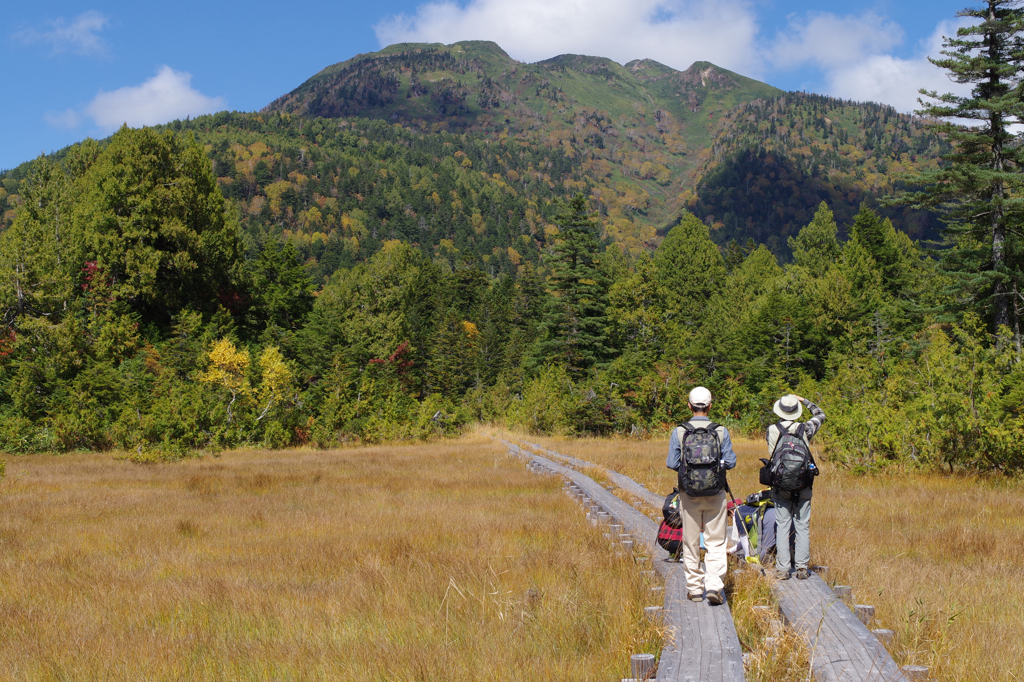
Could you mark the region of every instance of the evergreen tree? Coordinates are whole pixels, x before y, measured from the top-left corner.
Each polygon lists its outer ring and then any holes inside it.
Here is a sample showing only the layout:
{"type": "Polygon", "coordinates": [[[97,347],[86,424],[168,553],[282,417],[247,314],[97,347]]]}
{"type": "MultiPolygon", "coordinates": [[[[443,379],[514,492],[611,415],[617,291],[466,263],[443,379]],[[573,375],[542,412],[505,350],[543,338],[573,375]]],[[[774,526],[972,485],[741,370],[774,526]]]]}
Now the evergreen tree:
{"type": "Polygon", "coordinates": [[[601,270],[597,255],[600,248],[597,225],[587,210],[586,201],[582,194],[576,194],[555,218],[560,233],[546,260],[552,272],[548,282],[552,298],[548,300],[540,327],[540,335],[535,354],[537,360],[563,363],[570,374],[578,379],[591,368],[604,362],[609,354],[606,311],[608,282],[601,270]]]}
{"type": "Polygon", "coordinates": [[[953,248],[944,259],[945,267],[957,273],[962,292],[956,297],[969,304],[982,303],[994,328],[1008,324],[1019,338],[1019,326],[1015,303],[1021,279],[1021,255],[1019,226],[1024,215],[1024,147],[1014,143],[1013,126],[1024,123],[1024,101],[1020,95],[1024,82],[1024,13],[1019,0],[984,0],[983,7],[962,9],[957,16],[977,20],[975,24],[958,29],[956,38],[945,38],[942,58],[930,60],[945,70],[956,83],[973,85],[969,96],[921,90],[932,101],[917,113],[944,121],[930,126],[934,132],[945,135],[955,146],[943,168],[909,177],[914,184],[926,186],[922,191],[904,193],[895,200],[938,210],[947,224],[947,238],[953,248]]]}
{"type": "Polygon", "coordinates": [[[722,255],[711,239],[708,227],[691,214],[685,213],[677,226],[673,227],[654,254],[654,262],[664,293],[664,307],[666,311],[668,338],[665,354],[670,357],[678,357],[690,353],[689,343],[707,319],[709,302],[714,294],[724,286],[727,272],[722,255]]]}
{"type": "Polygon", "coordinates": [[[800,231],[797,236],[788,238],[788,245],[792,253],[795,264],[806,271],[811,277],[821,277],[839,257],[841,253],[841,247],[837,239],[838,230],[833,213],[825,202],[821,202],[811,222],[800,231]]]}
{"type": "Polygon", "coordinates": [[[145,128],[136,131],[122,126],[83,177],[86,188],[75,213],[98,274],[110,282],[112,297],[129,302],[144,318],[168,326],[173,316],[186,307],[207,311],[215,309],[221,297],[231,291],[240,253],[238,227],[225,210],[225,202],[203,149],[195,142],[145,128]]]}
{"type": "Polygon", "coordinates": [[[297,330],[313,306],[314,299],[308,273],[298,257],[296,250],[291,242],[282,243],[272,238],[264,244],[258,259],[247,264],[253,302],[248,311],[249,322],[254,332],[258,332],[270,327],[276,327],[283,330],[297,330]]]}

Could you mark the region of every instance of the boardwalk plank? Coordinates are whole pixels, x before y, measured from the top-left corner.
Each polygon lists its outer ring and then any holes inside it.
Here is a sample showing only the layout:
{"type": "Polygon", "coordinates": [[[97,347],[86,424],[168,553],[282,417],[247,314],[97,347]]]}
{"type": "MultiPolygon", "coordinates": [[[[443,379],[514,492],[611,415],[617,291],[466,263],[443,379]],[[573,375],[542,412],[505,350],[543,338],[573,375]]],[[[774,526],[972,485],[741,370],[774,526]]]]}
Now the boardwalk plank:
{"type": "Polygon", "coordinates": [[[808,580],[779,581],[774,588],[784,620],[800,634],[807,638],[812,652],[812,673],[819,682],[849,682],[864,680],[887,682],[906,679],[902,671],[878,640],[818,576],[812,575],[808,580]]]}

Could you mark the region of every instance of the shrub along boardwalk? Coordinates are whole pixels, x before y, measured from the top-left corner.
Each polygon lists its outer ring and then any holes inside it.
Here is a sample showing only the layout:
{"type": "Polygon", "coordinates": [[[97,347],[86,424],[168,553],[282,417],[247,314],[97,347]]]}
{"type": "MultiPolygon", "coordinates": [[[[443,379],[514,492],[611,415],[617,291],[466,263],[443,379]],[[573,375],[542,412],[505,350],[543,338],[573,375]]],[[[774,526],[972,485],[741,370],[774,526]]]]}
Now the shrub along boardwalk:
{"type": "MultiPolygon", "coordinates": [[[[883,645],[816,574],[806,580],[777,581],[773,587],[785,622],[808,640],[812,658],[811,667],[814,678],[820,682],[891,681],[907,679],[883,645]]],[[[672,640],[663,653],[657,680],[724,679],[743,679],[741,649],[729,613],[726,609],[697,608],[685,598],[685,582],[681,565],[664,563],[665,552],[653,542],[656,532],[656,525],[637,511],[646,523],[644,541],[656,559],[655,566],[666,579],[666,623],[674,626],[672,640]],[[723,615],[730,618],[728,625],[719,622],[723,615]],[[718,614],[718,618],[711,621],[704,619],[718,614]],[[733,669],[739,659],[738,672],[733,669]],[[721,661],[714,660],[717,651],[721,661]]],[[[657,508],[661,506],[662,498],[622,474],[604,468],[607,478],[628,493],[657,508]]],[[[526,445],[570,466],[584,468],[595,465],[524,441],[526,445]]],[[[578,476],[590,482],[592,487],[624,505],[620,500],[583,475],[564,467],[558,467],[558,472],[575,481],[578,476]]],[[[550,461],[533,454],[534,461],[550,461]]]]}
{"type": "MultiPolygon", "coordinates": [[[[589,466],[589,463],[551,453],[552,459],[533,454],[505,441],[510,451],[568,479],[614,518],[634,539],[635,546],[640,546],[652,557],[653,567],[665,579],[664,621],[668,631],[668,638],[659,660],[657,680],[678,681],[734,682],[744,680],[742,650],[727,604],[712,607],[706,602],[692,602],[687,599],[682,564],[666,561],[668,553],[655,543],[657,524],[632,506],[618,498],[589,477],[565,465],[555,462],[554,457],[577,466],[589,466]]],[[[624,482],[634,494],[653,495],[626,477],[609,471],[610,479],[624,482]]]]}

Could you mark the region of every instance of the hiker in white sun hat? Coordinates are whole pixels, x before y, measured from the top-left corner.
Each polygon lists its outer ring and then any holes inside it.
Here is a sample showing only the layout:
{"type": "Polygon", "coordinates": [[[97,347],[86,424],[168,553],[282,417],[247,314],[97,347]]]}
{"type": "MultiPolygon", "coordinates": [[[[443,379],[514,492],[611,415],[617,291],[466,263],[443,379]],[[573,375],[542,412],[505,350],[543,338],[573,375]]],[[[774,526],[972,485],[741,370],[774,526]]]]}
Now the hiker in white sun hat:
{"type": "Polygon", "coordinates": [[[774,403],[773,410],[782,420],[797,421],[802,414],[803,408],[799,397],[793,394],[789,394],[780,398],[774,403]]]}
{"type": "Polygon", "coordinates": [[[769,426],[766,432],[767,447],[770,459],[761,459],[766,463],[761,472],[761,483],[771,486],[776,515],[776,577],[784,580],[790,578],[790,571],[795,569],[797,579],[807,579],[810,575],[809,527],[813,481],[819,472],[810,450],[810,442],[825,420],[825,413],[811,401],[794,394],[788,394],[778,399],[773,406],[773,411],[781,420],[769,426]],[[806,406],[812,416],[805,422],[798,422],[806,406]],[[791,557],[790,534],[794,535],[794,548],[791,557]]]}
{"type": "Polygon", "coordinates": [[[708,415],[712,402],[712,394],[706,387],[698,386],[690,391],[687,403],[693,417],[672,431],[666,465],[678,473],[678,485],[683,527],[683,560],[688,596],[691,601],[703,601],[706,590],[708,604],[719,605],[724,601],[724,579],[727,567],[726,536],[727,502],[725,472],[737,465],[728,429],[709,420],[708,415]],[[702,532],[707,551],[703,570],[700,563],[700,536],[702,532]]]}

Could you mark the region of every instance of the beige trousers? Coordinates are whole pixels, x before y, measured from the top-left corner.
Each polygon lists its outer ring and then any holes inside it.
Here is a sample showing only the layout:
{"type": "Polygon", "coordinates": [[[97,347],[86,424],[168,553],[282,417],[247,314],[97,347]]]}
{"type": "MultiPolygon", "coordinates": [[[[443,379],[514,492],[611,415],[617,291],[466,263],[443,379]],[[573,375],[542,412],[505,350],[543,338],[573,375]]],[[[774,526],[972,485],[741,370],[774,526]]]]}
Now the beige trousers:
{"type": "Polygon", "coordinates": [[[724,586],[724,579],[727,569],[726,533],[727,527],[727,499],[725,491],[717,495],[705,497],[691,497],[681,493],[683,528],[683,558],[688,594],[701,594],[705,590],[712,591],[721,590],[724,586]],[[699,536],[702,531],[707,551],[705,558],[705,571],[700,568],[700,541],[699,536]]]}

